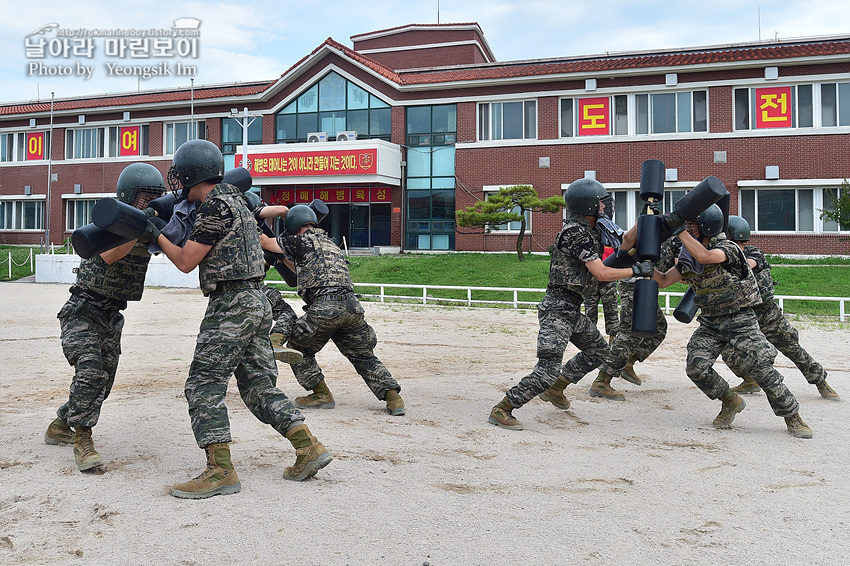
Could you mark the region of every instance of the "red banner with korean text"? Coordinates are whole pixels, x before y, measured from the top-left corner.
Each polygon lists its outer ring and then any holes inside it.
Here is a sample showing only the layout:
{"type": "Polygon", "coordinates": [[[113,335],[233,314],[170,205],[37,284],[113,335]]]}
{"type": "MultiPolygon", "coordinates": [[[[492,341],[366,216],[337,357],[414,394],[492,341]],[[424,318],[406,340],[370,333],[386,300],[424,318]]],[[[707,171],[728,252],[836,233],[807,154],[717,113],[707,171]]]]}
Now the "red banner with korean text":
{"type": "Polygon", "coordinates": [[[786,87],[755,88],[756,96],[756,129],[766,128],[789,127],[793,127],[792,114],[791,86],[786,87]]]}
{"type": "Polygon", "coordinates": [[[41,160],[45,159],[45,132],[26,133],[26,161],[35,160],[41,160]]]}
{"type": "Polygon", "coordinates": [[[140,155],[140,141],[139,137],[140,133],[140,126],[126,126],[119,128],[119,156],[136,156],[140,155]]]}
{"type": "MultiPolygon", "coordinates": [[[[377,148],[370,149],[358,149],[327,151],[310,151],[261,153],[248,156],[249,163],[246,167],[253,177],[276,177],[377,174],[377,148]]],[[[235,167],[242,166],[242,155],[238,153],[235,157],[235,167]]]]}
{"type": "Polygon", "coordinates": [[[337,204],[355,202],[373,203],[382,202],[391,202],[391,189],[383,187],[329,187],[325,188],[277,189],[272,190],[269,196],[269,204],[291,206],[295,204],[309,204],[315,197],[329,204],[337,204]]]}
{"type": "Polygon", "coordinates": [[[610,134],[610,97],[597,97],[595,98],[582,98],[578,99],[578,135],[582,136],[587,135],[606,135],[610,134]]]}

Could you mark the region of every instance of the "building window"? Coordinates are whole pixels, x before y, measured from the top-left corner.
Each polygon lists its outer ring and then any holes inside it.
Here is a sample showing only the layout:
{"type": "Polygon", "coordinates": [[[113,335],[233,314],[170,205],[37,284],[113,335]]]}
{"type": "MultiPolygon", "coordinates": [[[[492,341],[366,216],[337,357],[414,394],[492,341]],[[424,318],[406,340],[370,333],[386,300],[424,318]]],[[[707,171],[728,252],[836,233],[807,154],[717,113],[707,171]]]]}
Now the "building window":
{"type": "MultiPolygon", "coordinates": [[[[487,230],[492,233],[493,232],[508,234],[518,234],[521,228],[521,221],[514,221],[503,224],[488,225],[487,230]]],[[[498,193],[500,189],[511,187],[516,185],[489,185],[483,187],[485,199],[491,195],[498,193]]],[[[525,211],[526,233],[531,234],[531,211],[525,211]]],[[[521,208],[518,205],[511,210],[511,213],[520,214],[521,208]]]]}
{"type": "Polygon", "coordinates": [[[846,126],[850,126],[850,83],[830,83],[820,85],[822,126],[825,127],[846,126]]]}
{"type": "Polygon", "coordinates": [[[66,141],[65,154],[66,159],[75,159],[100,158],[104,157],[105,143],[105,128],[100,127],[96,128],[92,128],[72,129],[66,130],[66,141]]]}
{"type": "MultiPolygon", "coordinates": [[[[823,189],[822,194],[823,210],[832,210],[836,205],[836,201],[843,195],[845,195],[846,185],[841,185],[843,186],[823,189]]],[[[822,232],[835,232],[840,231],[845,232],[850,231],[850,219],[841,218],[842,223],[840,227],[838,223],[834,221],[825,219],[820,219],[822,232]]]]}
{"type": "Polygon", "coordinates": [[[66,230],[70,231],[87,225],[92,222],[92,211],[96,203],[102,199],[99,198],[95,199],[70,199],[66,201],[66,230]]]}
{"type": "MultiPolygon", "coordinates": [[[[226,118],[222,120],[222,145],[221,149],[223,154],[232,154],[236,153],[236,147],[242,144],[243,132],[242,119],[230,118],[226,118]]],[[[248,134],[248,145],[257,145],[262,144],[262,116],[260,116],[249,119],[248,134]]]]}
{"type": "Polygon", "coordinates": [[[173,154],[182,144],[192,139],[205,139],[206,135],[205,120],[191,122],[178,122],[166,124],[165,135],[165,153],[169,155],[173,154]]]}
{"type": "Polygon", "coordinates": [[[643,94],[635,95],[636,119],[636,134],[684,133],[691,132],[707,132],[707,91],[701,90],[673,93],[643,94]]]}
{"type": "Polygon", "coordinates": [[[741,130],[780,128],[825,128],[843,126],[850,126],[850,83],[826,83],[822,84],[805,84],[775,87],[734,88],[734,129],[741,130]]]}
{"type": "Polygon", "coordinates": [[[10,162],[14,160],[15,134],[13,133],[0,134],[0,162],[10,162]]]}
{"type": "Polygon", "coordinates": [[[740,204],[741,214],[748,222],[753,231],[766,232],[816,232],[829,231],[828,223],[820,220],[818,209],[824,208],[815,203],[825,203],[829,207],[827,194],[829,190],[810,188],[772,188],[768,189],[741,189],[740,194],[740,204]]]}
{"type": "Polygon", "coordinates": [[[43,230],[44,214],[44,201],[42,197],[41,199],[21,199],[19,200],[7,199],[0,200],[0,230],[43,230]]]}
{"type": "Polygon", "coordinates": [[[276,114],[275,119],[275,138],[277,143],[306,142],[309,133],[318,132],[325,132],[330,140],[336,140],[342,132],[355,131],[358,138],[375,138],[389,141],[391,136],[391,109],[389,104],[335,72],[330,72],[276,114]]]}
{"type": "Polygon", "coordinates": [[[489,103],[483,103],[479,105],[479,140],[536,139],[537,135],[537,117],[536,100],[529,100],[525,101],[489,103]]]}
{"type": "Polygon", "coordinates": [[[114,126],[108,127],[107,133],[108,157],[126,157],[145,156],[149,155],[149,125],[145,124],[143,125],[121,126],[114,126]]]}

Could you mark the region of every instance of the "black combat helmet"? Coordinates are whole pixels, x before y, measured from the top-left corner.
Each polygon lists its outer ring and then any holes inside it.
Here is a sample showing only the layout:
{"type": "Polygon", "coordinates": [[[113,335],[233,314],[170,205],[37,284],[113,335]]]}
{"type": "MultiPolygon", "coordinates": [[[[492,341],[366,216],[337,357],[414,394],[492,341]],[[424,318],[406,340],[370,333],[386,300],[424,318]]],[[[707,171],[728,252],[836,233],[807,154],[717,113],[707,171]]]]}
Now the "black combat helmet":
{"type": "Polygon", "coordinates": [[[724,223],[723,213],[718,205],[713,204],[702,212],[698,217],[700,233],[703,237],[715,237],[723,231],[724,223]]]}
{"type": "Polygon", "coordinates": [[[740,216],[730,215],[728,221],[728,225],[727,234],[730,239],[737,242],[748,242],[751,238],[751,231],[747,220],[740,216]]]}
{"type": "Polygon", "coordinates": [[[169,187],[176,195],[182,184],[184,191],[180,198],[185,198],[191,188],[200,183],[207,181],[219,184],[224,177],[224,160],[220,150],[212,143],[206,140],[191,140],[182,144],[174,154],[172,165],[168,173],[169,187]]]}
{"type": "Polygon", "coordinates": [[[308,206],[299,204],[290,208],[285,218],[284,223],[286,231],[289,235],[296,235],[299,229],[306,224],[311,224],[318,225],[316,213],[308,206]]]}
{"type": "Polygon", "coordinates": [[[584,178],[572,182],[567,188],[565,198],[567,210],[572,213],[587,216],[597,216],[598,210],[598,204],[600,200],[606,198],[608,194],[603,185],[594,179],[584,178]]]}
{"type": "Polygon", "coordinates": [[[126,167],[120,174],[118,179],[116,192],[118,200],[135,207],[138,195],[142,192],[146,192],[151,193],[151,199],[161,196],[166,192],[165,186],[162,174],[152,165],[145,163],[135,163],[126,167]]]}

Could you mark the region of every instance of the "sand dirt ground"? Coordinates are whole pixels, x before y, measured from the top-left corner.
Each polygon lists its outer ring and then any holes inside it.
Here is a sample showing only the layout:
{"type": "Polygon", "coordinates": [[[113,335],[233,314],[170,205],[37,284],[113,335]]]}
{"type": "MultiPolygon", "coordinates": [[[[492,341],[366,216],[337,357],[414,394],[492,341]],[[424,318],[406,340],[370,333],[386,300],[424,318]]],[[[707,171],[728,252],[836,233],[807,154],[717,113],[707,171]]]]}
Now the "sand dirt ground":
{"type": "MultiPolygon", "coordinates": [[[[119,376],[93,435],[107,468],[101,475],[82,474],[75,468],[71,447],[45,445],[42,434],[66,396],[72,371],[62,356],[56,313],[67,297],[67,285],[2,283],[0,293],[0,564],[115,564],[492,565],[586,564],[590,565],[779,564],[841,565],[850,563],[850,402],[850,363],[847,324],[799,323],[803,345],[830,371],[830,383],[846,400],[824,401],[782,355],[776,365],[801,403],[801,415],[815,432],[812,441],[790,438],[762,394],[752,395],[731,430],[716,430],[710,425],[720,406],[697,390],[684,374],[684,346],[694,327],[671,321],[663,349],[637,368],[646,381],[640,388],[620,380],[613,383],[627,395],[625,403],[600,400],[587,395],[592,375],[566,390],[574,405],[566,413],[536,399],[515,413],[525,426],[524,432],[506,431],[486,423],[489,410],[535,364],[536,312],[365,303],[368,319],[379,334],[378,354],[402,385],[408,415],[391,418],[332,344],[318,356],[337,401],[336,409],[307,412],[307,423],[336,459],[313,479],[299,484],[281,479],[282,470],[294,461],[294,450],[275,431],[254,419],[241,402],[233,382],[227,400],[233,433],[232,456],[243,485],[241,493],[192,502],[171,497],[170,487],[199,473],[205,461],[191,434],[183,387],[205,301],[198,290],[151,289],[127,311],[119,376]]],[[[302,392],[288,367],[281,367],[279,386],[292,397],[302,392]]],[[[720,373],[737,382],[724,365],[720,373]]]]}

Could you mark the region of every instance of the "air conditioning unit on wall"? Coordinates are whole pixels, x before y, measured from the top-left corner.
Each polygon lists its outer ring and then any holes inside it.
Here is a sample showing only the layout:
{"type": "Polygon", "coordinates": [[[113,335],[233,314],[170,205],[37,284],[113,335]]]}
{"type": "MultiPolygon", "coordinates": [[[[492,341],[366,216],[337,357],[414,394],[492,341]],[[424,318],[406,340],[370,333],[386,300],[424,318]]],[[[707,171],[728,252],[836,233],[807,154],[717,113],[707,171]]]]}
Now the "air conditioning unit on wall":
{"type": "Polygon", "coordinates": [[[328,136],[326,132],[313,132],[307,134],[307,143],[328,142],[328,136]]]}
{"type": "Polygon", "coordinates": [[[357,139],[357,131],[343,131],[338,133],[336,139],[338,141],[353,141],[357,139]]]}

